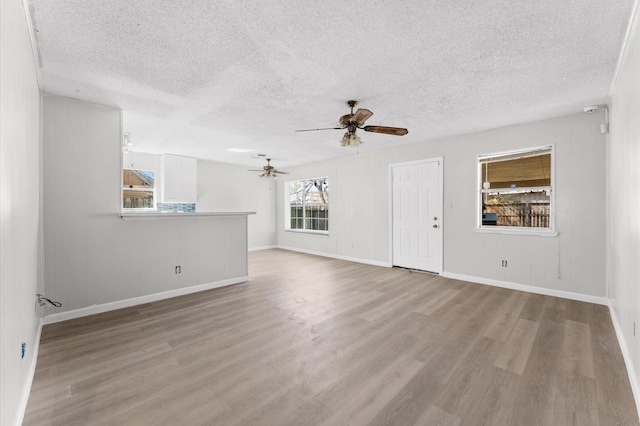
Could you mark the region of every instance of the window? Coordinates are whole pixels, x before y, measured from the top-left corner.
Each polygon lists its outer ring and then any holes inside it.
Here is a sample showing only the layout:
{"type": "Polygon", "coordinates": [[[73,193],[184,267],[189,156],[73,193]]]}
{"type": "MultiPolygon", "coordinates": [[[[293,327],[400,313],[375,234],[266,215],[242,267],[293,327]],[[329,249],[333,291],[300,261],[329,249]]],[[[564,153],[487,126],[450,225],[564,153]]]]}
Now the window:
{"type": "Polygon", "coordinates": [[[141,170],[123,169],[123,176],[122,207],[124,209],[147,209],[145,210],[155,209],[156,205],[155,192],[155,179],[154,172],[145,170],[141,170]]]}
{"type": "Polygon", "coordinates": [[[479,202],[478,228],[484,230],[510,230],[542,232],[554,231],[553,156],[553,145],[514,152],[478,155],[478,180],[479,202]]]}
{"type": "Polygon", "coordinates": [[[289,195],[287,210],[286,228],[290,230],[301,230],[327,234],[329,230],[329,179],[326,177],[320,178],[286,182],[285,189],[288,185],[289,195]]]}

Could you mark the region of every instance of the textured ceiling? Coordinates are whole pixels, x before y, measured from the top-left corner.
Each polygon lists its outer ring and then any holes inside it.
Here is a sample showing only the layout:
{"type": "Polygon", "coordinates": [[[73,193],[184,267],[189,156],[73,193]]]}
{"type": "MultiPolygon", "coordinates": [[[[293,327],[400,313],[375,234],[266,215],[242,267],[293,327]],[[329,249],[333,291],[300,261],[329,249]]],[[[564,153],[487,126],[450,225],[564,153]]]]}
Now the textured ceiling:
{"type": "Polygon", "coordinates": [[[257,153],[268,154],[279,168],[356,154],[355,148],[340,148],[341,130],[295,133],[299,129],[335,126],[340,116],[348,112],[347,99],[359,99],[360,106],[375,112],[366,124],[407,127],[410,134],[401,137],[361,132],[360,154],[406,143],[428,143],[432,139],[579,112],[587,105],[605,103],[633,7],[633,0],[447,1],[343,1],[135,0],[90,1],[84,0],[29,0],[40,62],[42,91],[124,109],[124,131],[130,132],[134,151],[158,153],[167,152],[250,166],[262,165],[262,160],[250,158],[257,153]],[[230,148],[251,149],[246,153],[229,152],[230,148]]]}

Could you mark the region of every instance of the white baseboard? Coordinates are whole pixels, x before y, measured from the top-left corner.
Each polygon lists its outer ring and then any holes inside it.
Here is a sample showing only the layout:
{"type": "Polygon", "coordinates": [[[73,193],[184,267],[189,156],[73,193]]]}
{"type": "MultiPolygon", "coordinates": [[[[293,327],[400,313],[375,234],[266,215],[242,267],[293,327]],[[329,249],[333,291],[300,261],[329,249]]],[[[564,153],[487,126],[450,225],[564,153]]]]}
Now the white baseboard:
{"type": "Polygon", "coordinates": [[[112,302],[96,305],[64,312],[51,314],[44,317],[44,324],[48,324],[86,316],[110,311],[147,303],[202,291],[226,286],[240,283],[248,281],[248,276],[234,278],[208,283],[177,289],[138,297],[112,302]]]}
{"type": "Polygon", "coordinates": [[[24,419],[32,385],[35,376],[35,372],[37,364],[41,334],[44,323],[43,318],[40,319],[37,332],[33,344],[33,348],[29,349],[31,352],[31,358],[26,385],[23,389],[23,393],[20,400],[20,404],[18,414],[17,425],[21,425],[24,419]]]}
{"type": "Polygon", "coordinates": [[[320,252],[292,247],[278,245],[277,248],[285,250],[294,251],[314,255],[325,257],[333,258],[348,261],[372,265],[374,266],[391,267],[391,263],[366,259],[352,257],[333,254],[331,253],[320,252]]]}
{"type": "MultiPolygon", "coordinates": [[[[603,305],[608,305],[609,301],[606,297],[602,297],[545,288],[479,277],[460,274],[444,271],[440,276],[453,279],[487,285],[539,294],[592,303],[603,305]]],[[[392,267],[393,265],[389,262],[375,261],[371,260],[338,255],[293,247],[278,245],[277,248],[285,250],[300,252],[325,257],[385,267],[392,267]]]]}
{"type": "Polygon", "coordinates": [[[603,305],[608,305],[609,303],[608,298],[577,293],[551,289],[496,280],[485,278],[466,275],[448,272],[444,271],[441,276],[448,278],[504,288],[532,293],[558,297],[573,300],[586,302],[603,305]]]}
{"type": "Polygon", "coordinates": [[[248,248],[248,250],[249,252],[256,251],[272,249],[279,248],[275,245],[272,245],[268,246],[264,246],[252,247],[248,248]]]}
{"type": "MultiPolygon", "coordinates": [[[[248,281],[248,276],[236,278],[153,294],[79,309],[45,316],[40,321],[34,345],[28,379],[28,384],[24,389],[21,400],[18,425],[22,423],[26,409],[36,369],[41,334],[43,325],[95,314],[193,293],[248,281]]],[[[608,306],[616,334],[626,366],[639,417],[640,417],[640,384],[633,365],[628,348],[614,309],[610,302],[607,298],[513,283],[448,272],[444,271],[441,276],[448,278],[539,294],[604,305],[608,306]]],[[[392,267],[389,263],[336,255],[284,246],[257,248],[253,250],[276,248],[367,264],[386,267],[392,267]]]]}
{"type": "Polygon", "coordinates": [[[636,404],[639,418],[640,418],[640,383],[638,380],[638,376],[635,370],[627,344],[623,333],[622,332],[622,328],[618,320],[614,307],[609,301],[608,305],[613,324],[623,357],[625,362],[630,383],[636,404]]]}

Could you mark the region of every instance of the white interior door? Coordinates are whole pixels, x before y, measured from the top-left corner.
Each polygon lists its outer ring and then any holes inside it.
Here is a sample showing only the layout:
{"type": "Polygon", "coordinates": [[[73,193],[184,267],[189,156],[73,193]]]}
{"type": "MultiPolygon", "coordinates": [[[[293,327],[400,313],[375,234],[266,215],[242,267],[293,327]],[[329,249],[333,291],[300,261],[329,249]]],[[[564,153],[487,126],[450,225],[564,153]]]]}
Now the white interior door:
{"type": "Polygon", "coordinates": [[[393,165],[391,174],[392,188],[392,264],[396,266],[433,272],[442,273],[442,159],[436,159],[423,161],[393,165]]]}

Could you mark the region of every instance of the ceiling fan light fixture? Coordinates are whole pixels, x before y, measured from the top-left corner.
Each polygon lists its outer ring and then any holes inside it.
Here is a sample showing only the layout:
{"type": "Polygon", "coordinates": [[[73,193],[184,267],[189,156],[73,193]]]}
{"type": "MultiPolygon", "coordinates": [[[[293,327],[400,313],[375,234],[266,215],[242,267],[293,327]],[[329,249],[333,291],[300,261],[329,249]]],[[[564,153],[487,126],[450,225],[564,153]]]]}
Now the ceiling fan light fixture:
{"type": "Polygon", "coordinates": [[[123,140],[122,144],[123,148],[123,152],[126,154],[129,153],[129,149],[133,144],[131,140],[131,136],[130,132],[124,132],[123,135],[123,140]]]}
{"type": "Polygon", "coordinates": [[[401,128],[385,126],[372,125],[362,126],[374,113],[367,109],[360,108],[354,112],[354,107],[359,103],[355,100],[350,100],[346,103],[350,108],[350,113],[341,116],[339,120],[339,127],[308,129],[296,130],[296,132],[302,132],[324,130],[333,130],[346,129],[346,132],[340,142],[342,147],[356,147],[362,143],[361,139],[356,134],[357,129],[361,129],[368,132],[378,133],[399,136],[407,135],[408,131],[406,128],[401,128]]]}
{"type": "Polygon", "coordinates": [[[352,147],[360,145],[362,142],[360,137],[354,132],[346,132],[343,137],[341,141],[341,146],[344,147],[352,147]]]}
{"type": "Polygon", "coordinates": [[[267,157],[267,165],[260,169],[250,169],[247,171],[258,172],[262,172],[257,177],[264,178],[268,178],[277,179],[277,174],[288,174],[288,172],[278,170],[270,164],[271,159],[267,157]]]}

